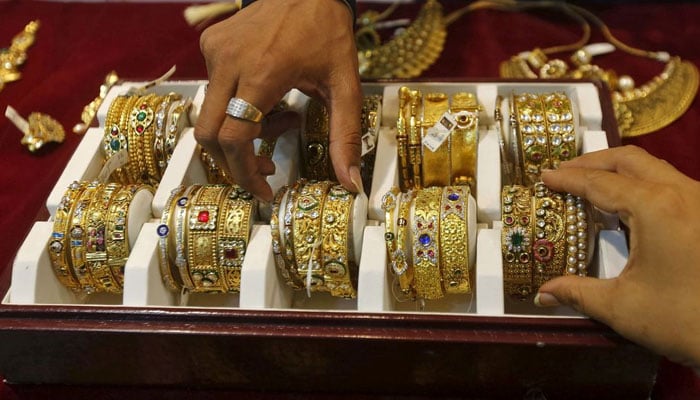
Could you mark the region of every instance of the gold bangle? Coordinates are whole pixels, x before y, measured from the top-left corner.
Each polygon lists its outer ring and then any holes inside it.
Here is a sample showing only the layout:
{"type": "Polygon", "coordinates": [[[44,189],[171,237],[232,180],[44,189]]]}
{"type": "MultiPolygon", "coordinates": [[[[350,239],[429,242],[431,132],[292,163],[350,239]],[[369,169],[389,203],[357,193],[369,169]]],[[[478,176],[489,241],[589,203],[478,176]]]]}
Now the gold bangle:
{"type": "Polygon", "coordinates": [[[537,182],[534,187],[533,207],[534,211],[534,223],[533,230],[534,240],[532,244],[533,280],[533,290],[537,290],[541,285],[556,276],[560,276],[564,273],[566,264],[566,248],[565,243],[566,222],[564,197],[560,194],[550,190],[541,182],[537,182]]]}
{"type": "Polygon", "coordinates": [[[404,86],[399,89],[399,109],[396,127],[397,152],[399,175],[399,186],[401,190],[407,190],[413,188],[413,182],[409,166],[408,147],[408,139],[407,120],[410,119],[410,108],[406,110],[410,103],[410,89],[404,86]]]}
{"type": "Polygon", "coordinates": [[[469,185],[471,192],[476,192],[476,169],[478,149],[479,107],[477,100],[474,94],[466,92],[461,92],[453,95],[451,103],[451,111],[457,122],[456,126],[450,137],[450,158],[451,164],[450,175],[451,179],[450,184],[455,185],[469,185]]]}
{"type": "Polygon", "coordinates": [[[304,133],[304,140],[302,156],[304,169],[304,177],[313,180],[318,180],[335,179],[329,158],[329,117],[326,109],[321,103],[311,98],[308,103],[306,114],[306,123],[304,133]]]}
{"type": "Polygon", "coordinates": [[[357,266],[353,252],[352,219],[354,195],[338,184],[330,188],[324,203],[323,208],[321,227],[321,234],[322,240],[321,249],[323,264],[324,289],[328,291],[333,297],[355,298],[357,294],[356,290],[358,275],[357,266]]]}
{"type": "MultiPolygon", "coordinates": [[[[424,145],[421,146],[422,168],[422,184],[424,187],[449,185],[451,181],[450,167],[451,163],[450,157],[451,151],[450,136],[446,141],[433,152],[424,145]]],[[[428,129],[434,126],[449,109],[449,99],[446,93],[429,93],[425,95],[424,102],[423,119],[421,123],[421,143],[428,133],[428,129]]]]}
{"type": "Polygon", "coordinates": [[[540,96],[529,93],[526,93],[515,96],[515,111],[518,122],[518,128],[521,156],[524,184],[530,186],[539,180],[541,169],[550,167],[548,139],[544,109],[540,96]]]}
{"type": "Polygon", "coordinates": [[[92,201],[88,207],[85,218],[87,219],[86,228],[86,263],[88,272],[93,278],[97,285],[97,291],[101,291],[113,293],[121,293],[123,289],[107,264],[108,258],[105,234],[107,216],[112,198],[121,185],[116,183],[100,184],[92,197],[92,201]]]}
{"type": "Polygon", "coordinates": [[[152,193],[154,192],[153,188],[147,185],[129,184],[121,187],[116,193],[112,199],[107,216],[105,234],[108,259],[107,263],[117,281],[119,286],[123,288],[124,280],[124,267],[128,259],[130,251],[130,246],[128,234],[128,219],[131,203],[136,193],[142,190],[147,190],[152,193]]]}
{"type": "Polygon", "coordinates": [[[551,163],[551,168],[557,169],[561,161],[569,160],[575,157],[577,153],[577,146],[571,102],[568,97],[564,93],[556,92],[554,93],[542,95],[542,100],[544,104],[549,142],[549,155],[551,163]]]}
{"type": "Polygon", "coordinates": [[[172,254],[171,241],[170,237],[174,236],[175,232],[172,228],[172,217],[176,206],[175,202],[185,190],[185,186],[179,186],[171,191],[168,199],[165,204],[161,217],[161,223],[157,228],[157,233],[159,237],[159,267],[163,282],[168,289],[175,291],[182,289],[183,283],[175,264],[174,259],[171,255],[172,254]]]}
{"type": "Polygon", "coordinates": [[[115,180],[120,183],[125,184],[133,184],[137,182],[134,170],[136,168],[135,163],[131,161],[136,156],[137,146],[130,136],[133,136],[129,125],[129,119],[130,113],[136,103],[141,98],[135,94],[128,97],[120,115],[119,122],[120,132],[123,132],[125,139],[125,144],[121,147],[127,151],[127,163],[114,171],[115,180]]]}
{"type": "Polygon", "coordinates": [[[566,241],[567,251],[565,275],[573,275],[586,276],[588,267],[588,251],[589,227],[591,226],[588,220],[587,203],[581,198],[567,193],[565,197],[566,211],[566,241]]]}
{"type": "Polygon", "coordinates": [[[149,95],[143,96],[134,104],[129,113],[128,121],[129,131],[129,158],[128,169],[130,172],[132,183],[151,183],[147,170],[147,151],[150,152],[152,146],[146,142],[151,138],[152,127],[155,117],[155,113],[151,104],[157,97],[150,93],[149,95]]]}
{"type": "Polygon", "coordinates": [[[439,245],[440,241],[439,235],[440,229],[440,205],[442,188],[436,187],[420,189],[415,197],[414,206],[413,229],[413,251],[414,277],[416,293],[419,298],[428,299],[438,299],[444,297],[440,265],[441,258],[439,245]]]}
{"type": "Polygon", "coordinates": [[[323,208],[328,191],[331,185],[331,181],[310,181],[301,187],[299,195],[294,204],[293,213],[294,254],[298,273],[303,282],[310,282],[310,290],[320,290],[324,285],[324,278],[322,269],[321,250],[322,239],[321,234],[321,220],[323,208]],[[307,274],[311,274],[310,279],[307,274]]]}
{"type": "Polygon", "coordinates": [[[228,186],[220,206],[220,213],[221,217],[218,223],[217,236],[218,265],[221,271],[226,288],[228,292],[240,292],[242,267],[250,237],[251,218],[255,211],[256,203],[251,194],[237,186],[228,186]]]}
{"type": "Polygon", "coordinates": [[[302,288],[302,286],[296,284],[290,273],[289,266],[287,263],[286,258],[283,254],[285,249],[281,239],[279,214],[282,207],[282,201],[284,197],[289,191],[289,186],[283,186],[275,195],[271,206],[270,227],[271,231],[273,256],[276,268],[283,281],[288,285],[298,289],[302,288]]]}
{"type": "Polygon", "coordinates": [[[193,196],[187,207],[187,235],[185,236],[187,252],[188,273],[194,286],[191,290],[195,292],[227,292],[225,283],[217,265],[217,258],[216,245],[218,241],[217,234],[217,225],[221,216],[220,209],[221,198],[227,185],[204,185],[193,196]]]}
{"type": "Polygon", "coordinates": [[[409,110],[410,110],[408,126],[408,153],[409,163],[411,167],[411,177],[414,190],[423,187],[422,178],[422,154],[421,118],[419,114],[422,104],[422,93],[417,90],[411,90],[410,95],[409,110]]]}
{"type": "Polygon", "coordinates": [[[361,131],[363,143],[363,148],[372,148],[362,156],[360,168],[363,187],[367,196],[369,196],[371,192],[374,169],[376,158],[376,149],[381,123],[381,113],[382,95],[370,95],[363,98],[361,117],[361,131]]]}
{"type": "Polygon", "coordinates": [[[445,292],[449,294],[470,293],[469,239],[468,234],[468,202],[469,190],[468,186],[448,186],[443,188],[440,208],[441,212],[440,221],[440,239],[439,243],[442,274],[445,292]]]}
{"type": "Polygon", "coordinates": [[[174,234],[169,244],[175,249],[175,264],[179,276],[183,283],[183,289],[190,291],[196,288],[189,273],[188,256],[188,248],[186,239],[188,222],[187,217],[189,205],[199,189],[201,188],[201,185],[192,185],[187,187],[175,203],[176,207],[173,213],[174,219],[174,234]]]}
{"type": "Polygon", "coordinates": [[[88,208],[98,187],[98,183],[89,183],[85,188],[76,202],[73,208],[71,218],[71,224],[68,232],[70,239],[70,250],[72,266],[74,273],[80,284],[80,289],[87,294],[91,294],[98,291],[97,285],[86,265],[86,250],[85,245],[88,208]]]}
{"type": "Polygon", "coordinates": [[[169,163],[174,150],[184,127],[190,126],[189,113],[192,106],[192,99],[187,97],[171,104],[168,113],[166,133],[164,147],[164,163],[158,165],[163,174],[169,163]]]}
{"type": "Polygon", "coordinates": [[[283,220],[284,228],[282,232],[282,245],[283,243],[282,255],[290,275],[291,279],[288,284],[297,289],[303,289],[305,285],[300,276],[296,262],[294,239],[294,217],[295,207],[299,194],[300,188],[305,185],[307,181],[302,178],[293,184],[289,189],[284,207],[284,213],[283,220]]]}
{"type": "Polygon", "coordinates": [[[501,236],[501,241],[503,261],[504,291],[506,296],[519,300],[524,300],[534,293],[533,285],[531,251],[532,237],[532,200],[531,191],[528,187],[517,185],[504,186],[502,190],[502,220],[503,226],[501,236]]]}
{"type": "Polygon", "coordinates": [[[409,242],[410,214],[411,208],[416,191],[410,190],[401,194],[398,206],[398,210],[396,222],[396,249],[392,257],[391,267],[393,272],[398,276],[399,286],[402,293],[410,299],[414,299],[416,294],[414,282],[415,272],[412,255],[412,243],[409,242]]]}
{"type": "MultiPolygon", "coordinates": [[[[109,107],[105,124],[103,140],[103,148],[105,160],[108,160],[117,153],[122,150],[128,151],[128,141],[127,143],[128,130],[124,129],[121,121],[126,105],[133,97],[123,96],[118,96],[112,102],[109,107]]],[[[123,169],[119,168],[112,173],[112,178],[118,182],[123,183],[127,182],[124,176],[123,169]]]]}
{"type": "Polygon", "coordinates": [[[48,245],[48,251],[51,263],[56,276],[62,285],[74,291],[80,290],[80,283],[74,273],[70,264],[69,249],[70,239],[68,233],[68,229],[73,207],[85,187],[85,183],[75,181],[68,186],[57,208],[54,218],[52,238],[48,245]]]}
{"type": "MultiPolygon", "coordinates": [[[[393,187],[383,195],[382,200],[381,207],[385,214],[385,232],[384,236],[388,259],[391,272],[396,275],[401,275],[397,273],[398,264],[397,265],[394,257],[397,249],[396,224],[396,216],[395,211],[398,205],[400,192],[398,187],[393,187]]],[[[406,269],[398,269],[399,272],[403,273],[406,269]]]]}

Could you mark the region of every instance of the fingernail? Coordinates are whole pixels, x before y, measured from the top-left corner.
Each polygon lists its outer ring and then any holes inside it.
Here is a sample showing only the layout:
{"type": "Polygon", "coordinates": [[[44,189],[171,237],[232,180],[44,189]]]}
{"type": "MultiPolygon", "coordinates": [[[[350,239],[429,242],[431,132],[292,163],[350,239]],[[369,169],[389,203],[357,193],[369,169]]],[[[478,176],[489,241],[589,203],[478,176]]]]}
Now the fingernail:
{"type": "Polygon", "coordinates": [[[364,190],[360,173],[359,167],[355,166],[351,166],[349,170],[350,179],[354,186],[355,186],[357,194],[358,193],[364,193],[364,190]]]}
{"type": "Polygon", "coordinates": [[[539,307],[553,307],[561,305],[561,304],[556,297],[549,293],[543,292],[538,292],[534,299],[534,304],[539,307]]]}

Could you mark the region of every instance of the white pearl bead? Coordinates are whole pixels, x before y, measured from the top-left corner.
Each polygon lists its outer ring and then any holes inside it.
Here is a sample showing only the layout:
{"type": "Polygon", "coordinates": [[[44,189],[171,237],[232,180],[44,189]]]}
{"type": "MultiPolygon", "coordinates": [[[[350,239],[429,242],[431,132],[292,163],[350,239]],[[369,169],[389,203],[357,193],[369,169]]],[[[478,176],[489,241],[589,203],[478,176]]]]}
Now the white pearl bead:
{"type": "Polygon", "coordinates": [[[634,81],[630,76],[626,75],[623,75],[619,77],[618,82],[618,86],[620,90],[624,91],[628,91],[633,90],[635,86],[635,82],[634,81]]]}

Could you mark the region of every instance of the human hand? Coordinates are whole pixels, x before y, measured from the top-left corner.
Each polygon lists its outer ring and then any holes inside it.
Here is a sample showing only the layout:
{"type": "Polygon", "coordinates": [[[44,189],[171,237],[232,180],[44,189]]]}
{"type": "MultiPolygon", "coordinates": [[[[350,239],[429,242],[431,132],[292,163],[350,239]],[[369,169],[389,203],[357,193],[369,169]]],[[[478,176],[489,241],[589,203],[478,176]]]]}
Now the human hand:
{"type": "Polygon", "coordinates": [[[360,117],[362,98],[353,30],[354,24],[351,11],[341,0],[290,0],[284,1],[258,0],[229,18],[206,29],[201,35],[200,46],[207,65],[209,85],[195,128],[195,138],[234,181],[262,200],[272,201],[273,193],[264,176],[274,174],[275,166],[271,159],[254,154],[253,140],[258,137],[271,141],[299,122],[297,114],[279,113],[267,116],[261,124],[226,116],[225,111],[230,98],[235,97],[245,100],[267,115],[292,87],[320,100],[329,111],[330,122],[329,150],[336,176],[342,185],[352,191],[359,191],[361,183],[359,167],[361,146],[360,117]]]}
{"type": "Polygon", "coordinates": [[[700,368],[700,224],[700,183],[684,175],[666,162],[654,157],[638,147],[627,146],[586,154],[564,163],[555,171],[544,171],[542,181],[553,190],[563,191],[587,198],[593,204],[605,211],[619,213],[621,220],[629,227],[630,251],[627,264],[619,277],[603,280],[590,277],[567,276],[554,279],[541,286],[535,301],[541,306],[570,305],[579,311],[610,326],[623,336],[675,361],[700,368]]]}

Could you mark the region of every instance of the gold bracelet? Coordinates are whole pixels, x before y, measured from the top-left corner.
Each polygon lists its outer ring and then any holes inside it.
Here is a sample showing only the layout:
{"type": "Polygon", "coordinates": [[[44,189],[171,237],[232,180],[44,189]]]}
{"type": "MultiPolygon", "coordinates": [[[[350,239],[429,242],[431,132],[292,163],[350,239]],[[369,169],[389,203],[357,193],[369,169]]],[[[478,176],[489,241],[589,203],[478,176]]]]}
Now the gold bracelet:
{"type": "Polygon", "coordinates": [[[470,293],[470,279],[468,223],[468,202],[469,190],[468,186],[448,186],[443,188],[442,194],[440,224],[440,239],[439,244],[442,274],[445,292],[449,294],[470,293]]]}
{"type": "Polygon", "coordinates": [[[566,228],[565,203],[564,198],[561,194],[551,191],[541,182],[537,182],[534,187],[533,206],[535,215],[533,229],[534,241],[532,245],[533,271],[533,290],[537,290],[541,285],[554,277],[563,275],[566,264],[566,247],[565,236],[566,228]]]}
{"type": "Polygon", "coordinates": [[[362,156],[360,168],[363,187],[367,196],[369,196],[371,192],[376,154],[376,149],[381,123],[381,115],[382,95],[370,95],[363,98],[361,117],[361,131],[363,143],[368,142],[367,144],[363,144],[363,147],[372,148],[362,156]]]}
{"type": "Polygon", "coordinates": [[[388,260],[392,273],[398,276],[401,273],[405,272],[405,268],[401,268],[399,269],[394,257],[397,249],[396,224],[396,216],[395,211],[398,205],[400,192],[398,187],[393,187],[383,195],[382,200],[381,207],[384,212],[385,218],[385,232],[384,236],[388,260]]]}
{"type": "Polygon", "coordinates": [[[173,101],[179,98],[178,96],[172,93],[163,97],[157,107],[155,114],[153,144],[153,159],[155,171],[154,171],[159,178],[162,177],[166,167],[165,146],[165,137],[167,125],[167,117],[171,105],[173,101]]]}
{"type": "Polygon", "coordinates": [[[192,107],[192,99],[188,97],[187,98],[181,99],[171,105],[168,114],[167,125],[164,148],[164,163],[158,165],[163,174],[169,163],[174,150],[184,127],[192,125],[189,118],[189,113],[192,107]]]}
{"type": "Polygon", "coordinates": [[[466,92],[461,92],[453,95],[451,103],[451,111],[457,121],[457,125],[451,135],[450,152],[450,159],[451,163],[450,174],[451,179],[450,184],[455,185],[469,185],[471,192],[476,192],[476,176],[478,145],[479,113],[479,106],[476,98],[474,94],[466,92]]]}
{"type": "Polygon", "coordinates": [[[147,171],[146,151],[150,151],[152,146],[146,142],[152,138],[152,127],[155,117],[155,113],[151,103],[157,98],[153,93],[139,98],[130,111],[128,119],[129,133],[129,158],[128,169],[130,173],[132,183],[151,183],[147,171]]]}
{"type": "Polygon", "coordinates": [[[310,282],[311,290],[320,290],[324,285],[324,279],[322,271],[321,254],[321,218],[326,196],[331,185],[331,181],[310,181],[301,187],[299,195],[294,204],[293,213],[294,254],[298,273],[303,282],[310,282]],[[311,274],[310,279],[307,274],[311,274]]]}
{"type": "Polygon", "coordinates": [[[159,267],[163,282],[168,289],[175,291],[182,289],[183,283],[178,271],[175,266],[174,257],[172,257],[171,237],[175,235],[175,231],[172,227],[172,218],[176,205],[176,200],[181,196],[185,189],[185,186],[179,186],[171,191],[161,215],[161,223],[157,228],[157,233],[159,237],[159,267]]]}
{"type": "Polygon", "coordinates": [[[124,280],[124,267],[128,259],[130,251],[130,246],[128,234],[128,219],[131,203],[136,193],[142,190],[147,190],[151,193],[155,192],[149,185],[130,184],[121,187],[116,193],[112,199],[107,217],[105,233],[106,241],[106,246],[108,258],[107,262],[119,286],[123,288],[124,280]]]}
{"type": "Polygon", "coordinates": [[[283,281],[288,285],[300,290],[303,286],[297,285],[293,279],[286,258],[283,254],[285,249],[281,239],[279,214],[282,207],[282,201],[284,197],[289,191],[289,186],[282,187],[275,195],[271,207],[270,225],[271,231],[273,256],[276,268],[283,281]]]}
{"type": "Polygon", "coordinates": [[[566,266],[564,274],[569,275],[573,275],[586,276],[588,268],[588,250],[589,228],[591,225],[588,220],[587,203],[581,198],[567,193],[565,197],[566,211],[566,243],[567,249],[566,266]]]}
{"type": "Polygon", "coordinates": [[[358,270],[354,255],[352,231],[352,219],[354,200],[354,195],[338,184],[330,188],[324,203],[323,208],[321,227],[321,235],[322,239],[321,250],[323,265],[324,288],[334,297],[353,298],[357,297],[357,290],[358,270]]]}
{"type": "Polygon", "coordinates": [[[440,205],[442,188],[436,187],[420,189],[415,197],[414,206],[413,229],[413,251],[414,277],[416,293],[419,298],[428,299],[438,299],[444,297],[440,267],[441,258],[439,245],[440,241],[439,235],[440,229],[440,205]]]}
{"type": "Polygon", "coordinates": [[[547,128],[549,139],[549,155],[551,163],[551,168],[557,169],[561,161],[569,160],[575,157],[577,153],[577,146],[571,102],[568,97],[564,93],[556,92],[549,94],[545,94],[541,96],[543,101],[546,118],[547,128]]]}
{"type": "MultiPolygon", "coordinates": [[[[447,140],[433,152],[424,145],[421,146],[422,168],[422,186],[424,187],[449,185],[451,180],[450,173],[450,168],[451,162],[450,157],[451,153],[450,148],[450,137],[448,136],[447,140]]],[[[423,104],[424,108],[423,113],[423,118],[421,124],[421,144],[428,133],[428,129],[434,126],[449,109],[449,99],[446,93],[429,93],[425,95],[423,104]]]]}
{"type": "Polygon", "coordinates": [[[335,179],[329,156],[329,117],[326,109],[321,103],[311,98],[308,103],[306,114],[306,121],[304,133],[304,140],[302,156],[304,169],[304,177],[313,180],[318,180],[335,179]]]}
{"type": "MultiPolygon", "coordinates": [[[[122,123],[122,118],[128,102],[133,101],[133,96],[118,96],[112,102],[109,107],[105,123],[105,127],[103,139],[103,149],[106,161],[117,153],[122,150],[128,151],[128,141],[127,143],[128,130],[122,123]]],[[[118,182],[125,183],[126,181],[125,173],[123,168],[118,168],[113,172],[111,177],[118,182]]]]}
{"type": "Polygon", "coordinates": [[[391,265],[393,273],[397,275],[401,292],[410,299],[414,299],[416,294],[415,284],[414,280],[415,274],[415,269],[413,264],[412,249],[412,244],[409,239],[410,214],[416,191],[410,190],[401,194],[398,206],[398,210],[396,222],[396,249],[393,255],[391,265]]]}
{"type": "Polygon", "coordinates": [[[218,257],[218,264],[228,292],[240,292],[242,267],[250,237],[251,218],[256,208],[256,202],[251,194],[238,186],[228,186],[220,207],[220,219],[218,223],[217,234],[218,241],[217,245],[218,257]]]}
{"type": "Polygon", "coordinates": [[[173,212],[174,220],[174,234],[169,244],[175,249],[175,264],[179,276],[183,283],[183,290],[192,291],[195,287],[189,272],[187,238],[186,240],[188,222],[187,217],[189,205],[201,186],[195,184],[187,187],[179,198],[175,201],[176,206],[173,212]]]}
{"type": "Polygon", "coordinates": [[[87,294],[91,294],[98,291],[96,283],[86,265],[86,250],[85,245],[88,208],[98,187],[98,183],[91,183],[87,185],[74,205],[71,217],[71,225],[69,231],[71,260],[74,273],[80,284],[80,289],[87,294]]]}
{"type": "Polygon", "coordinates": [[[422,107],[422,92],[413,89],[410,93],[410,98],[409,107],[410,111],[408,125],[408,157],[411,168],[411,179],[415,190],[423,187],[422,178],[422,159],[421,150],[422,146],[421,125],[421,118],[419,114],[422,107]]]}
{"type": "Polygon", "coordinates": [[[48,251],[51,263],[56,276],[62,285],[74,291],[80,290],[80,282],[73,272],[69,255],[69,240],[68,229],[73,208],[77,200],[84,189],[86,183],[76,181],[71,183],[64,193],[55,213],[53,227],[52,238],[48,245],[48,251]]]}
{"type": "Polygon", "coordinates": [[[409,166],[408,145],[408,134],[407,121],[410,117],[410,109],[406,110],[410,103],[410,89],[404,86],[399,89],[399,109],[396,127],[397,152],[399,175],[399,186],[401,190],[407,190],[414,187],[409,166]]]}
{"type": "Polygon", "coordinates": [[[283,219],[284,228],[282,232],[282,245],[283,243],[282,255],[292,280],[288,282],[290,286],[299,289],[303,289],[305,285],[300,276],[296,262],[294,239],[294,217],[295,207],[299,194],[300,188],[305,185],[307,181],[302,178],[295,182],[290,188],[287,195],[286,201],[283,207],[284,212],[283,219]]]}
{"type": "Polygon", "coordinates": [[[217,266],[217,254],[216,250],[217,236],[217,225],[221,215],[219,205],[226,186],[222,185],[204,185],[192,197],[187,208],[187,233],[185,237],[187,252],[188,273],[194,286],[191,290],[195,292],[227,292],[224,281],[217,266]]]}
{"type": "Polygon", "coordinates": [[[534,293],[533,284],[531,252],[532,238],[532,198],[531,191],[528,187],[517,185],[504,186],[502,190],[502,220],[503,226],[501,236],[503,263],[504,295],[519,300],[524,300],[534,293]]]}
{"type": "Polygon", "coordinates": [[[96,290],[112,293],[121,293],[123,288],[119,285],[119,281],[113,274],[107,263],[108,259],[105,234],[107,216],[112,199],[116,191],[119,189],[120,185],[116,183],[111,183],[107,184],[100,184],[92,197],[92,201],[88,207],[85,217],[87,219],[86,228],[86,263],[88,272],[93,278],[97,285],[96,290]]]}
{"type": "Polygon", "coordinates": [[[526,93],[515,96],[515,111],[518,122],[518,128],[523,176],[524,184],[529,186],[539,181],[540,173],[542,168],[550,168],[548,137],[546,126],[546,122],[543,105],[539,95],[526,93]]]}

